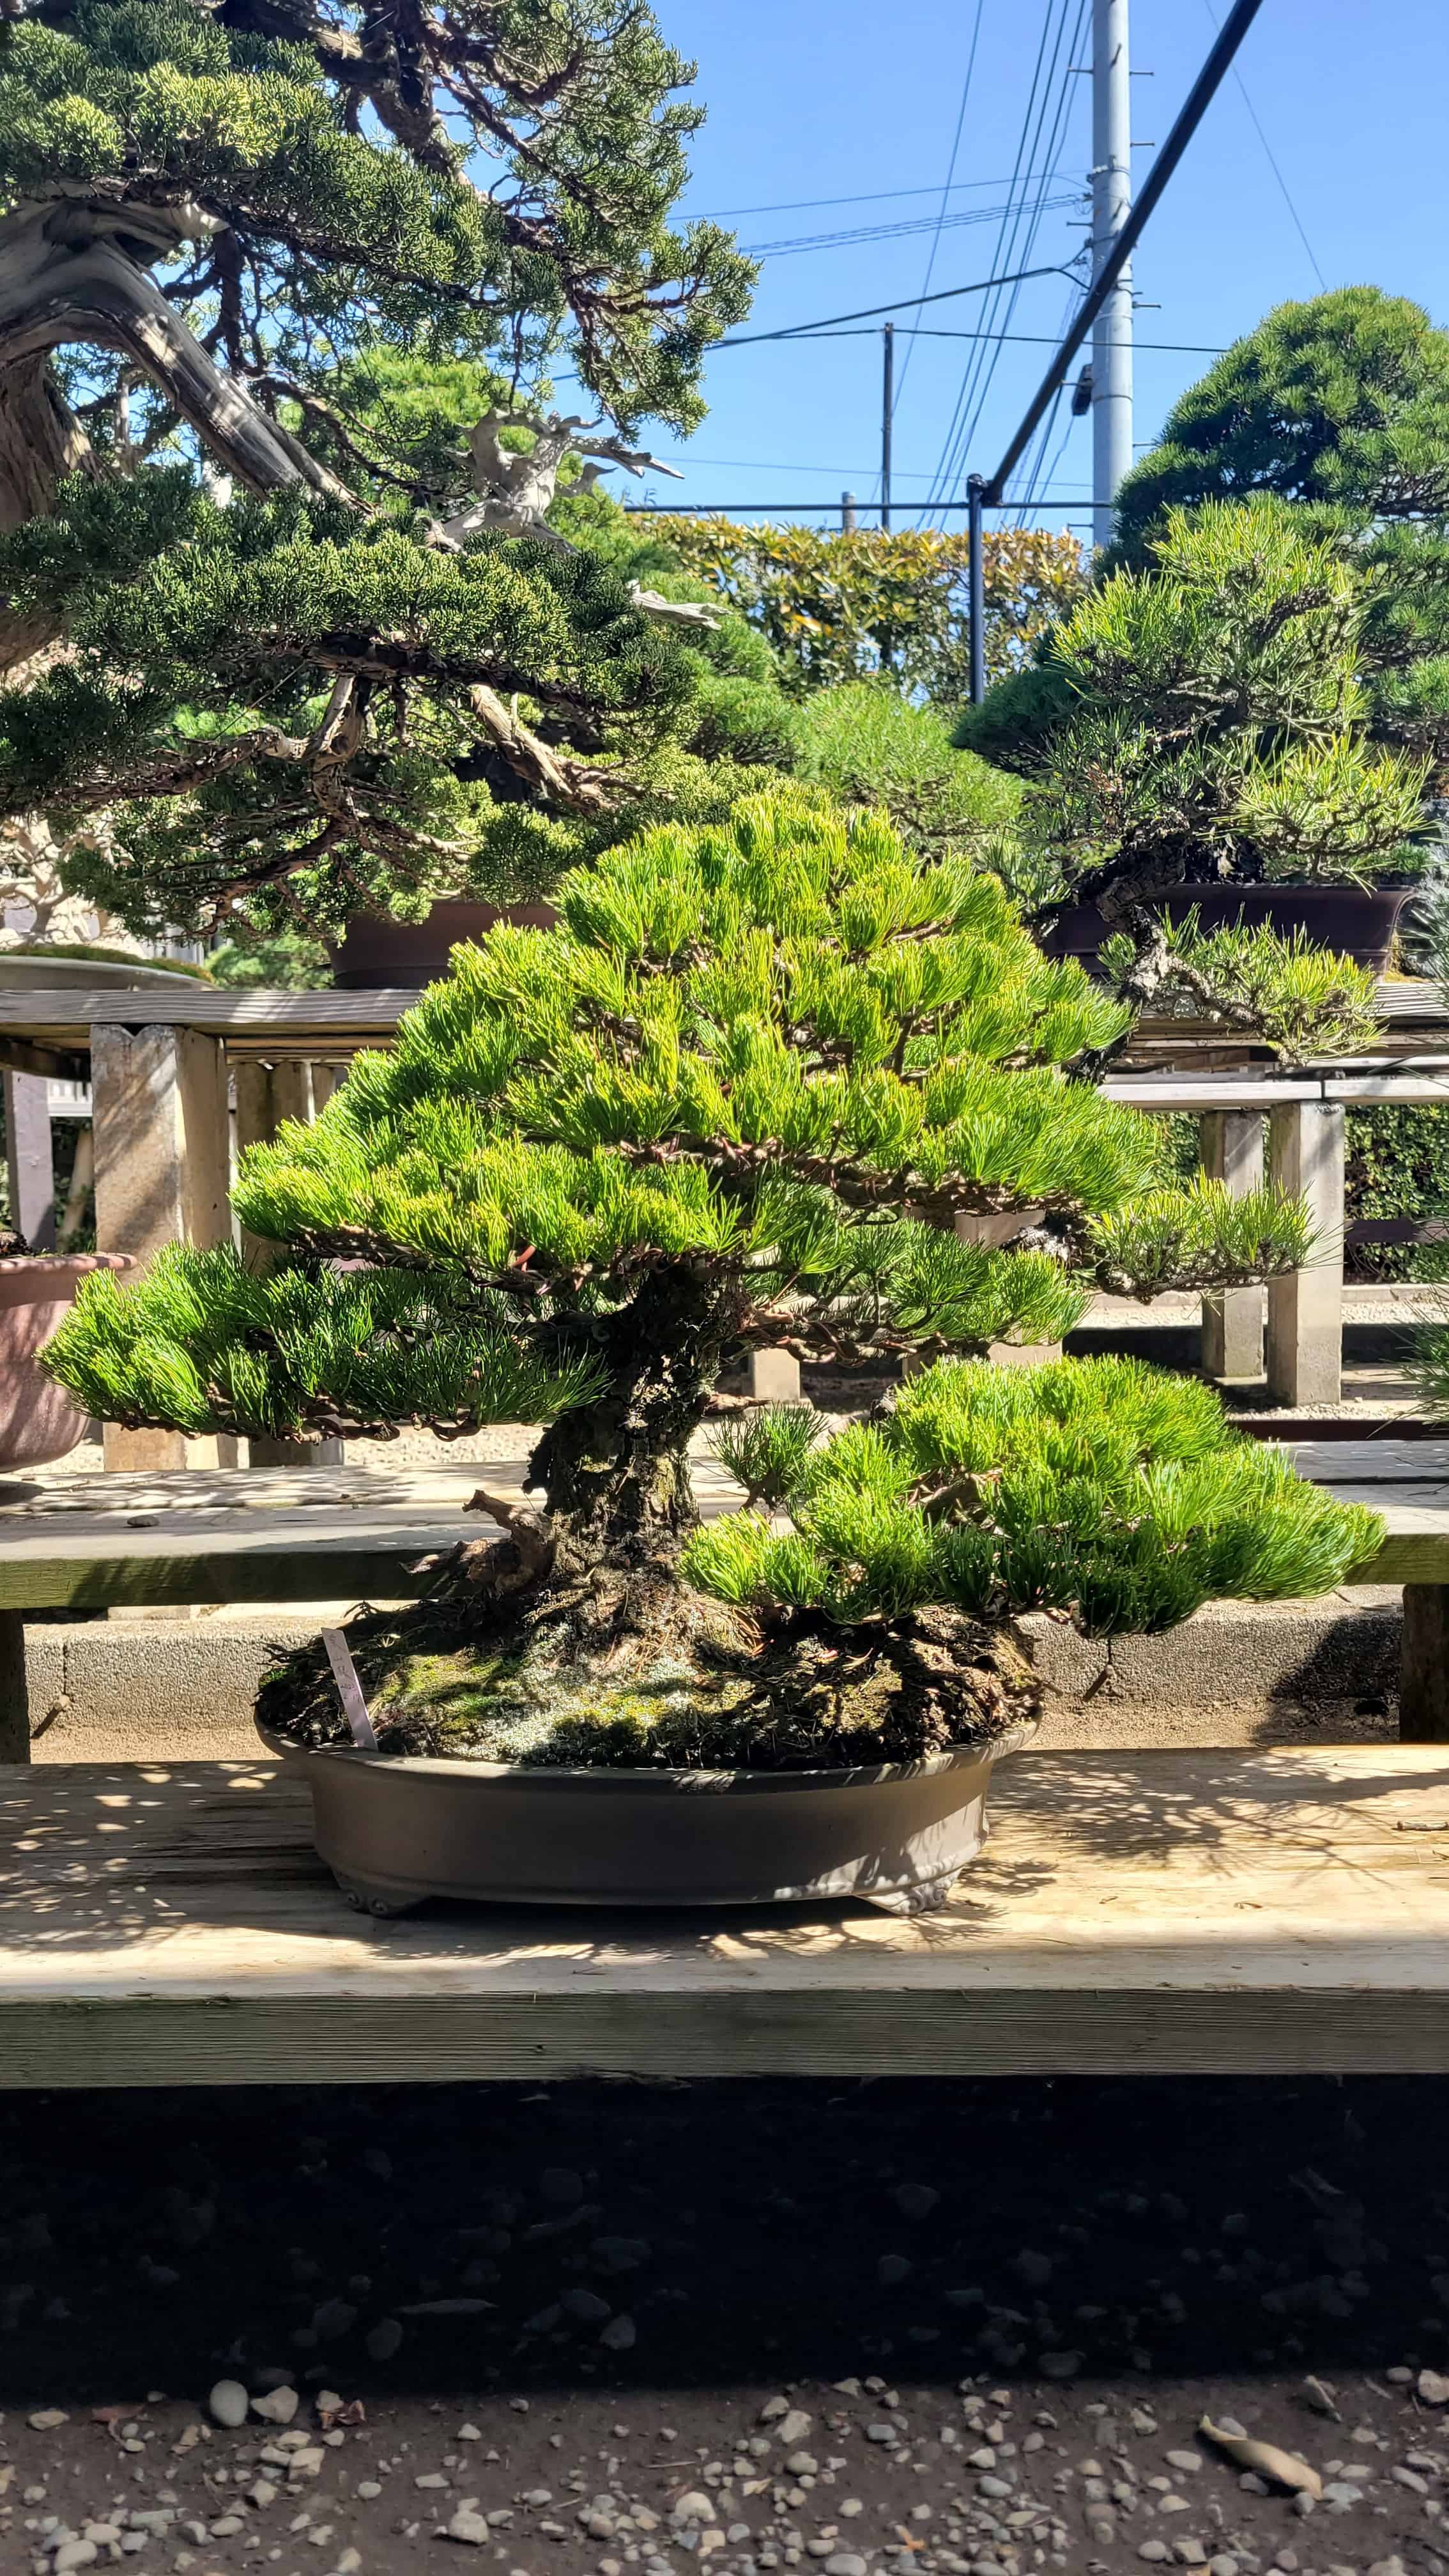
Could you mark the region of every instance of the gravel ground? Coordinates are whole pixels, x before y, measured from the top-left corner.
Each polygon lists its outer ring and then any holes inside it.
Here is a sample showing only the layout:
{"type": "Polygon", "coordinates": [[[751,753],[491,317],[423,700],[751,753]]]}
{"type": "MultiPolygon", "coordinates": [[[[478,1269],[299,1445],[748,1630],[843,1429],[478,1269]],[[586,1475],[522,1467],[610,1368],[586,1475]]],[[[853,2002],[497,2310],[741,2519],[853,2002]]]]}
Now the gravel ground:
{"type": "Polygon", "coordinates": [[[512,2576],[763,2576],[818,2564],[826,2576],[1021,2576],[1039,2567],[1097,2576],[1145,2563],[1228,2576],[1436,2576],[1449,2562],[1449,2206],[1442,2084],[1426,2080],[767,2084],[7,2097],[0,2111],[0,2569],[64,2576],[85,2566],[342,2576],[478,2567],[512,2576]],[[1198,2429],[1203,2416],[1275,2445],[1299,2493],[1235,2462],[1198,2429]]]}

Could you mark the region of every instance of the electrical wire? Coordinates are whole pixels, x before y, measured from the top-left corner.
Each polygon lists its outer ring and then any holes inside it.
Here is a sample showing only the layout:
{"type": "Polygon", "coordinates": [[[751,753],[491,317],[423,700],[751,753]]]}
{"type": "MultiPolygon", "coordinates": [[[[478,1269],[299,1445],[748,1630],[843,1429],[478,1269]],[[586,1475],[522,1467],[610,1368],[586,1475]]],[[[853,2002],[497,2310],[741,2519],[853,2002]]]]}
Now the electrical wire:
{"type": "MultiPolygon", "coordinates": [[[[1043,423],[1034,459],[1028,471],[1026,486],[1017,515],[1016,525],[1025,526],[1027,514],[1036,504],[1036,493],[1050,439],[1053,433],[1060,400],[1060,390],[1043,423]]],[[[1059,329],[1059,337],[1064,335],[1069,325],[1076,300],[1076,292],[1072,289],[1066,300],[1059,329]]],[[[1071,418],[1069,414],[1067,431],[1051,468],[1045,469],[1048,485],[1054,478],[1054,470],[1070,436],[1071,418]]]]}
{"type": "MultiPolygon", "coordinates": [[[[999,343],[975,350],[966,370],[943,453],[933,500],[947,498],[959,478],[960,460],[968,452],[999,361],[999,343]]],[[[1052,28],[1052,0],[1048,0],[1038,58],[1038,71],[1028,103],[1021,150],[1029,166],[1036,160],[1038,145],[1060,57],[1068,0],[1063,0],[1044,86],[1038,82],[1052,28]],[[1033,108],[1036,113],[1036,132],[1029,131],[1033,108]]],[[[985,318],[989,328],[998,332],[1009,327],[1015,308],[1015,296],[1008,302],[1002,292],[985,318]]],[[[1015,258],[1026,204],[1024,192],[1011,227],[1003,236],[1002,249],[1006,260],[1015,258]]],[[[1035,233],[1028,215],[1029,240],[1035,233]]]]}
{"type": "MultiPolygon", "coordinates": [[[[918,326],[899,326],[897,338],[931,338],[964,342],[990,340],[1012,345],[1059,346],[1062,334],[1032,334],[964,332],[918,326]]],[[[801,324],[786,334],[762,336],[787,337],[808,346],[814,340],[858,338],[877,338],[876,331],[850,328],[829,330],[801,324]]],[[[1161,343],[1134,337],[1134,350],[1185,354],[1224,355],[1224,344],[1193,344],[1161,343]]],[[[720,348],[742,345],[733,339],[714,344],[720,348]]]]}
{"type": "MultiPolygon", "coordinates": [[[[1071,64],[1082,37],[1091,0],[1079,0],[1073,13],[1070,0],[1062,0],[1052,35],[1053,0],[1048,0],[1037,64],[1046,66],[1044,82],[1035,74],[1019,158],[1029,167],[1042,165],[1042,144],[1050,121],[1051,140],[1046,160],[1053,164],[1067,124],[1071,64]],[[1067,30],[1069,13],[1073,20],[1069,40],[1067,30]]],[[[933,499],[937,504],[951,494],[975,437],[1000,359],[1002,336],[1009,329],[1020,296],[1015,281],[1011,294],[999,290],[984,320],[995,339],[989,351],[973,352],[945,441],[933,499]]],[[[1021,196],[1013,223],[1001,246],[1006,259],[1031,258],[1045,211],[1045,189],[1039,186],[1033,203],[1021,196]]]]}
{"type": "MultiPolygon", "coordinates": [[[[950,155],[923,282],[923,292],[929,290],[947,216],[948,200],[953,191],[955,171],[971,89],[985,0],[977,1],[950,155]]],[[[914,352],[914,343],[905,350],[895,389],[892,405],[892,420],[899,405],[914,352]]]]}
{"type": "MultiPolygon", "coordinates": [[[[797,211],[880,202],[901,198],[937,195],[936,183],[927,186],[858,193],[821,199],[771,202],[765,204],[708,210],[689,219],[694,220],[720,220],[778,211],[797,211]]],[[[947,180],[946,193],[955,193],[1009,185],[1005,176],[967,181],[947,180]]],[[[1030,174],[1031,181],[1064,179],[1075,174],[1059,169],[1030,174]]]]}
{"type": "Polygon", "coordinates": [[[1012,278],[992,277],[915,298],[901,298],[872,307],[752,334],[734,334],[713,344],[714,350],[792,340],[804,334],[831,332],[835,325],[862,321],[987,290],[1025,278],[1068,273],[1059,261],[1016,273],[1012,278]]]}
{"type": "MultiPolygon", "coordinates": [[[[741,245],[744,255],[758,259],[889,240],[932,231],[938,246],[941,230],[971,227],[997,221],[1007,209],[997,205],[943,215],[908,218],[885,224],[741,245]]],[[[1079,191],[1075,190],[1043,201],[1047,207],[1062,207],[1078,202],[1079,191]]]]}
{"type": "MultiPolygon", "coordinates": [[[[959,479],[972,447],[999,363],[1001,343],[1000,336],[986,361],[978,365],[977,386],[971,410],[963,422],[940,498],[949,494],[959,479]]],[[[1082,41],[1091,0],[1081,0],[1066,49],[1066,64],[1062,69],[1053,112],[1053,156],[1066,128],[1071,92],[1070,64],[1082,41]]],[[[1044,193],[1040,188],[1028,217],[1026,256],[1035,245],[1045,208],[1044,193]]],[[[1015,315],[1020,289],[1015,287],[1002,308],[998,298],[998,333],[1008,328],[1015,315]]],[[[1063,0],[1063,16],[1058,29],[1058,48],[1053,57],[1052,72],[1054,76],[1060,57],[1060,38],[1065,26],[1067,0],[1063,0]]],[[[1035,158],[1046,110],[1045,102],[1030,157],[1035,158]]],[[[1018,235],[1012,235],[1011,254],[1017,255],[1018,235]]]]}
{"type": "MultiPolygon", "coordinates": [[[[1235,64],[1233,77],[1305,252],[1321,290],[1327,292],[1326,280],[1320,267],[1284,175],[1277,161],[1241,75],[1235,64]]],[[[1215,31],[1219,29],[1220,22],[1209,0],[1204,0],[1204,6],[1215,31]]]]}
{"type": "MultiPolygon", "coordinates": [[[[1034,106],[1039,92],[1049,33],[1053,0],[1046,0],[1039,44],[1016,150],[1013,178],[1008,191],[1009,200],[1014,201],[1024,161],[1029,166],[1028,138],[1034,106]]],[[[978,356],[968,360],[946,435],[931,498],[940,490],[945,459],[955,435],[963,407],[970,398],[969,388],[973,383],[978,356]]],[[[1003,268],[1006,258],[1007,222],[1004,217],[997,241],[993,267],[1003,268]]],[[[994,300],[983,316],[988,333],[998,320],[998,301],[994,300]]]]}

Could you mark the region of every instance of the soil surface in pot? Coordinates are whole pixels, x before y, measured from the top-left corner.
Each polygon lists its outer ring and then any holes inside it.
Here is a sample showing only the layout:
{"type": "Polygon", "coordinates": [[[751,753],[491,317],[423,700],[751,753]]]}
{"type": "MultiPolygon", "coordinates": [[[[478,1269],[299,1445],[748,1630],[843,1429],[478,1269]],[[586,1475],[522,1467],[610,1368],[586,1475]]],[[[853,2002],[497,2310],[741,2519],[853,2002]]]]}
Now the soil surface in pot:
{"type": "MultiPolygon", "coordinates": [[[[576,1591],[543,1592],[521,1608],[475,1607],[452,1596],[399,1613],[370,1613],[350,1623],[347,1637],[382,1752],[573,1767],[617,1766],[720,1770],[843,1767],[910,1761],[960,1745],[987,1745],[1036,1715],[1041,1694],[1028,1658],[1007,1631],[933,1608],[890,1630],[844,1630],[799,1619],[777,1632],[655,1570],[617,1578],[601,1569],[576,1591]]],[[[351,1741],[331,1671],[320,1643],[292,1653],[262,1684],[256,1715],[268,1734],[310,1747],[351,1741]]]]}
{"type": "Polygon", "coordinates": [[[412,2576],[423,2568],[562,2576],[794,2576],[1006,2576],[1006,2571],[1139,2576],[1143,2564],[1255,2576],[1438,2570],[1449,2456],[1449,2314],[1438,2286],[1447,2228],[1441,2078],[1112,2079],[199,2090],[0,2097],[7,2285],[0,2299],[0,2562],[8,2576],[53,2565],[57,2533],[119,2526],[143,2545],[119,2564],[203,2576],[412,2576]],[[1307,2460],[1326,2487],[1314,2511],[1240,2473],[1196,2429],[1207,2412],[1307,2460]],[[205,2401],[218,2380],[296,2388],[294,2420],[216,2425],[205,2401]]]}

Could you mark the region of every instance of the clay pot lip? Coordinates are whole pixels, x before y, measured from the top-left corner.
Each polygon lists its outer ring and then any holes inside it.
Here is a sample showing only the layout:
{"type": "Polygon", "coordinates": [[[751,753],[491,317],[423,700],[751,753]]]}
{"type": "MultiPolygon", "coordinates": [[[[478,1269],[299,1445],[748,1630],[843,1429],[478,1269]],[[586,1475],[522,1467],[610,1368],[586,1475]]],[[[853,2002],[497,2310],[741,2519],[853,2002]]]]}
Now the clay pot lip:
{"type": "Polygon", "coordinates": [[[421,1784],[451,1779],[544,1794],[563,1788],[606,1796],[748,1795],[848,1788],[866,1790],[996,1761],[1024,1747],[1038,1731],[1033,1723],[1021,1723],[982,1743],[954,1747],[916,1761],[866,1766],[823,1767],[815,1770],[679,1769],[622,1766],[576,1767],[475,1762],[439,1756],[381,1756],[350,1745],[295,1748],[307,1763],[365,1766],[376,1774],[421,1784]]]}
{"type": "Polygon", "coordinates": [[[82,1278],[98,1272],[127,1273],[139,1268],[138,1257],[111,1253],[84,1253],[80,1254],[25,1254],[0,1258],[0,1308],[64,1302],[82,1278]]]}

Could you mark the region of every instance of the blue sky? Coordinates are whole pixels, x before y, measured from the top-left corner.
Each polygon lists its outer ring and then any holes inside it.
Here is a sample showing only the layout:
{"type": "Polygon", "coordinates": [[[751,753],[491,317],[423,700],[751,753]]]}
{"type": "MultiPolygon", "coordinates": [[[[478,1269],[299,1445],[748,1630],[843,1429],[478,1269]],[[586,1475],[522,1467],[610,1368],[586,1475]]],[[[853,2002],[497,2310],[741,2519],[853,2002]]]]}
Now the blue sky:
{"type": "MultiPolygon", "coordinates": [[[[868,204],[800,205],[727,217],[746,246],[842,228],[934,218],[951,152],[976,0],[655,0],[667,37],[695,59],[709,121],[693,146],[688,212],[781,208],[781,202],[922,189],[868,204]]],[[[1429,0],[1265,0],[1237,64],[1326,283],[1371,282],[1411,296],[1449,323],[1449,151],[1443,115],[1449,88],[1449,10],[1429,0]]],[[[833,343],[717,350],[706,365],[707,420],[687,444],[653,433],[654,452],[685,465],[686,482],[631,486],[624,497],[736,502],[819,498],[836,515],[842,486],[869,500],[879,455],[880,341],[858,336],[833,343]]],[[[1155,214],[1135,264],[1138,340],[1225,345],[1276,302],[1319,291],[1311,261],[1231,73],[1155,214]]],[[[1058,21],[1063,0],[982,0],[978,46],[956,165],[953,212],[1000,208],[1016,160],[1043,23],[1058,21]]],[[[928,231],[766,258],[749,331],[920,293],[932,245],[928,231]]],[[[970,347],[950,340],[899,340],[895,454],[898,524],[938,477],[970,347]]],[[[1135,139],[1161,140],[1208,48],[1223,1],[1134,0],[1132,43],[1135,139]]],[[[990,474],[1038,381],[1051,347],[1009,344],[1000,350],[971,446],[970,465],[990,474]]],[[[1149,444],[1170,402],[1210,359],[1138,347],[1136,440],[1149,444]]],[[[1064,404],[1048,449],[1051,491],[1083,498],[1029,516],[1059,526],[1082,514],[1090,481],[1090,422],[1069,427],[1064,404]]],[[[990,273],[998,242],[995,218],[942,231],[930,284],[946,288],[990,273]]],[[[1089,166],[1090,82],[1073,77],[1047,196],[1070,199],[1089,166]]],[[[1009,328],[1055,339],[1069,309],[1071,288],[1056,275],[1021,287],[1009,328]]],[[[1082,240],[1075,201],[1044,214],[1030,262],[1067,260],[1082,240]]],[[[967,296],[897,322],[979,330],[985,298],[967,296]]],[[[1133,155],[1139,181],[1152,156],[1133,155]]]]}

